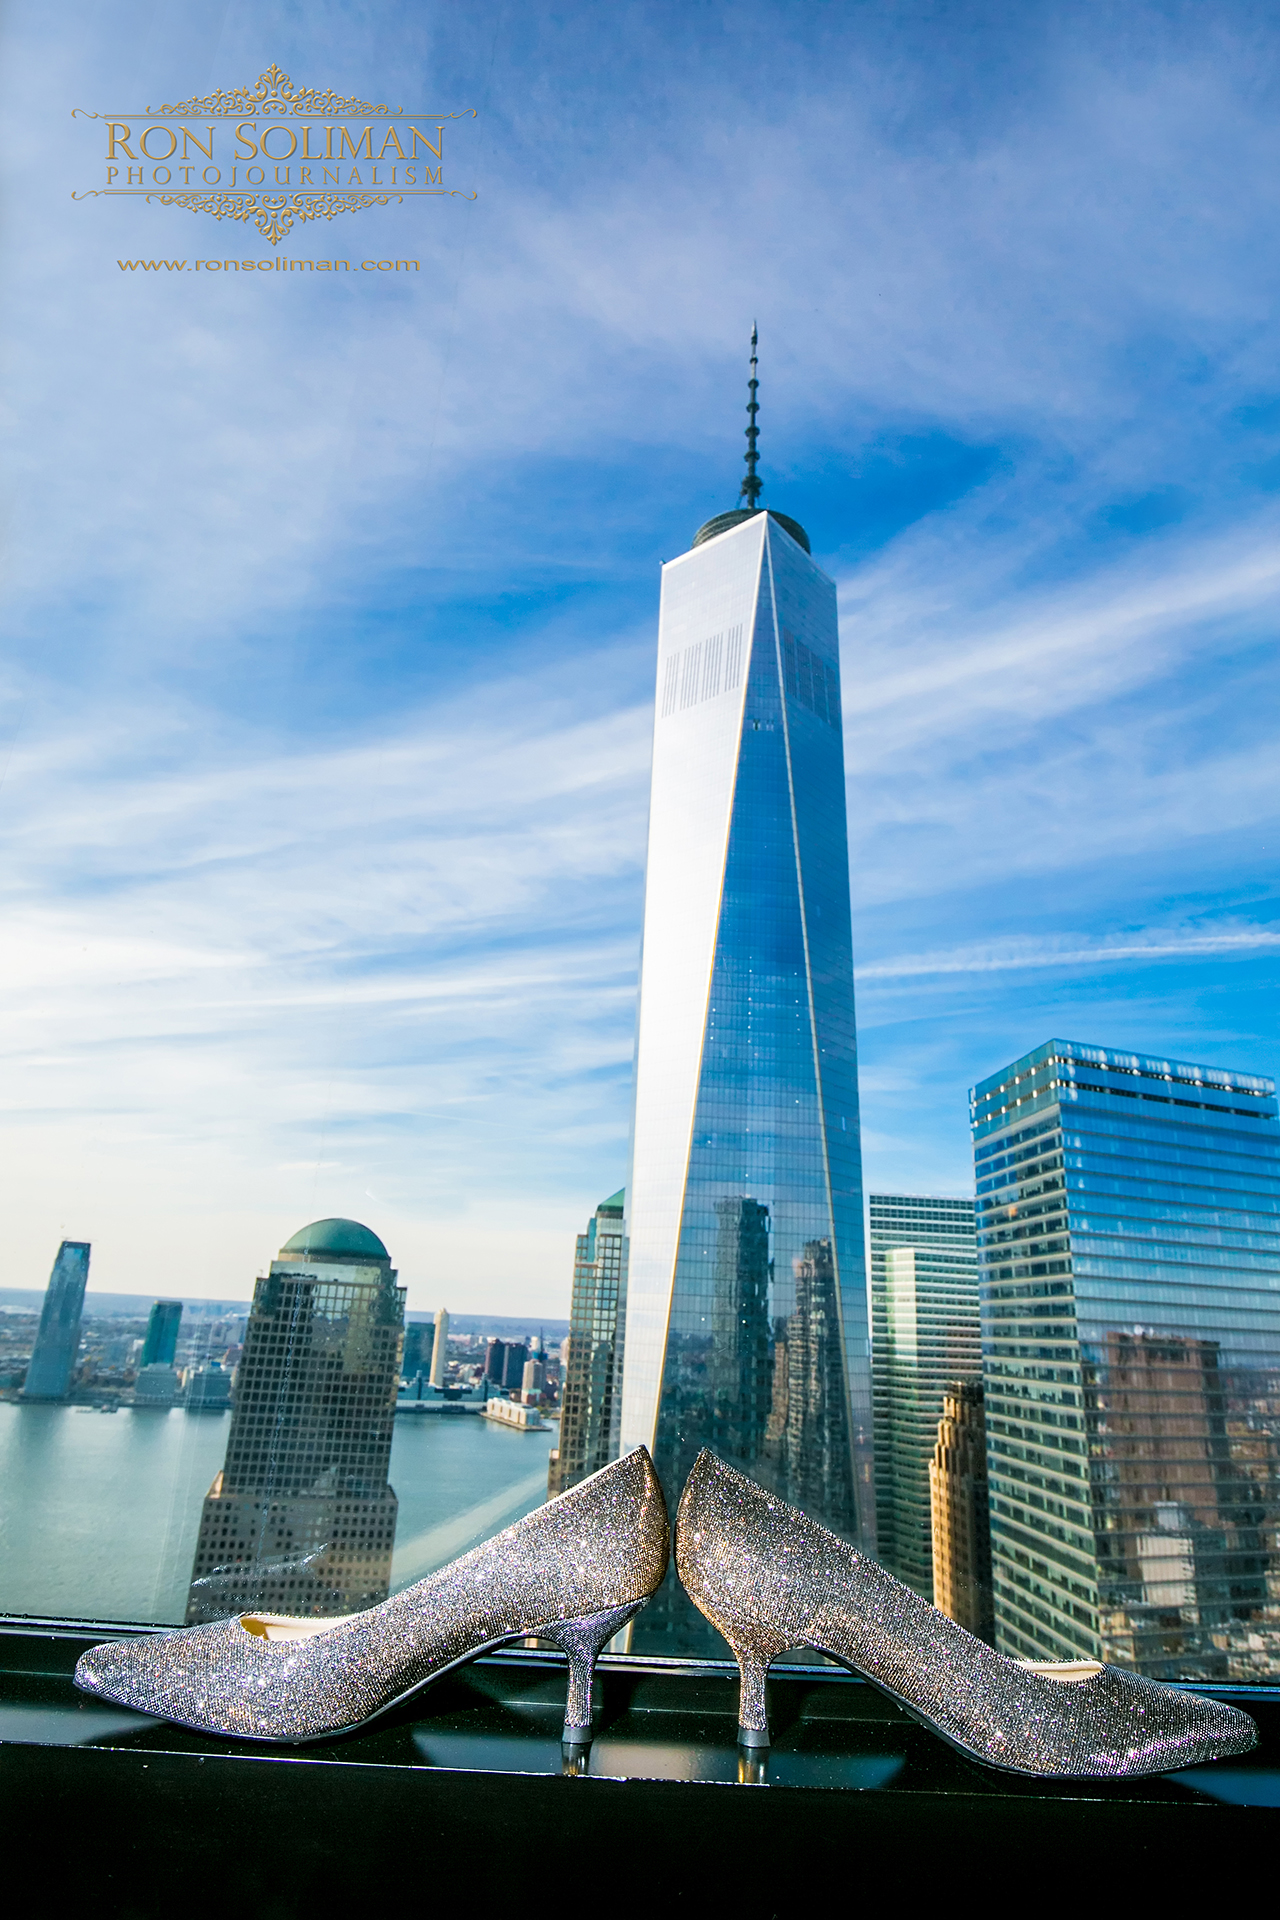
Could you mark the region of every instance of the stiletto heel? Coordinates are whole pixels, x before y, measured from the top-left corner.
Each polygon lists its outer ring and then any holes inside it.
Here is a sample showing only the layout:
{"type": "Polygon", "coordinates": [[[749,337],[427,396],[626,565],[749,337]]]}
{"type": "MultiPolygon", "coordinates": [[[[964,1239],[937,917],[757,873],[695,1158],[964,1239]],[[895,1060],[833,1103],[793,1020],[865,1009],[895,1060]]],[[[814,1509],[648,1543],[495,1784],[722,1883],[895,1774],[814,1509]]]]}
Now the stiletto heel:
{"type": "Polygon", "coordinates": [[[767,1676],[769,1664],[776,1653],[730,1644],[738,1663],[740,1679],[738,1741],[742,1748],[765,1750],[770,1746],[767,1700],[767,1676]]]}
{"type": "Polygon", "coordinates": [[[574,1620],[559,1623],[542,1631],[539,1637],[550,1641],[567,1655],[569,1667],[569,1681],[562,1741],[568,1747],[587,1746],[592,1738],[592,1693],[595,1665],[601,1649],[640,1611],[644,1601],[574,1620]]]}
{"type": "Polygon", "coordinates": [[[600,1647],[644,1605],[663,1580],[670,1554],[665,1502],[648,1453],[642,1446],[553,1499],[499,1535],[372,1609],[330,1620],[248,1614],[161,1635],[100,1645],[81,1657],[74,1676],[80,1689],[145,1713],[219,1735],[298,1744],[352,1731],[449,1671],[496,1647],[530,1637],[550,1639],[567,1653],[571,1667],[565,1733],[579,1744],[590,1738],[592,1675],[600,1647]]]}
{"type": "Polygon", "coordinates": [[[741,1672],[740,1744],[747,1758],[769,1745],[764,1682],[770,1662],[789,1647],[813,1646],[860,1674],[963,1754],[1003,1770],[1041,1777],[1125,1777],[1166,1772],[1251,1750],[1258,1742],[1251,1716],[1224,1702],[1177,1690],[1101,1662],[1023,1663],[1003,1656],[949,1619],[853,1547],[704,1450],[695,1463],[682,1496],[676,1526],[676,1570],[692,1601],[731,1644],[741,1672]]]}

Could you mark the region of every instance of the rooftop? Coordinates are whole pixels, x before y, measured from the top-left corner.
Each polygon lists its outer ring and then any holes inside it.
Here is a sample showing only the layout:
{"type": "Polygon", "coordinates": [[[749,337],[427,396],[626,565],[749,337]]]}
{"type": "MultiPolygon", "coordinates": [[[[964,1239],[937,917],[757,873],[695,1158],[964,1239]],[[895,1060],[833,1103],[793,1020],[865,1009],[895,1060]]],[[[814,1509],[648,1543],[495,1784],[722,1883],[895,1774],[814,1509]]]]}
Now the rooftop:
{"type": "Polygon", "coordinates": [[[326,1218],[311,1223],[294,1234],[279,1251],[282,1258],[292,1254],[314,1258],[347,1259],[359,1258],[388,1261],[390,1256],[380,1238],[361,1223],[346,1218],[326,1218]]]}

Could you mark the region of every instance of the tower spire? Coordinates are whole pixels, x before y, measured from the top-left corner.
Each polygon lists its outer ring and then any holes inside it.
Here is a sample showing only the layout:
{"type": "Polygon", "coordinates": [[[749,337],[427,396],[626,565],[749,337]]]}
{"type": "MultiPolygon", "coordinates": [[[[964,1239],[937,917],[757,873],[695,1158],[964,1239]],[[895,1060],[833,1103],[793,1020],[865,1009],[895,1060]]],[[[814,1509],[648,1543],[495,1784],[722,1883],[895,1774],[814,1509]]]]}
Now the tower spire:
{"type": "Polygon", "coordinates": [[[753,321],[750,368],[748,413],[749,423],[746,433],[748,451],[744,457],[747,471],[741,485],[739,499],[749,511],[756,511],[763,484],[757,473],[758,455],[757,449],[758,429],[756,420],[759,410],[757,395],[759,383],[757,376],[757,356],[758,334],[756,325],[753,321]]]}

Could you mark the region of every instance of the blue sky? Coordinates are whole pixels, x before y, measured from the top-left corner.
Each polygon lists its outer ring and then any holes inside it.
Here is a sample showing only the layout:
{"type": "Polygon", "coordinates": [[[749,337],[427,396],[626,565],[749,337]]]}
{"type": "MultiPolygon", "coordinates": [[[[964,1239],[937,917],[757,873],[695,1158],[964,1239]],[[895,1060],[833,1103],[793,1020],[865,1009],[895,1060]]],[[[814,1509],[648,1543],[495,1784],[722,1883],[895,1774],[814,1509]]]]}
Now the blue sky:
{"type": "Polygon", "coordinates": [[[12,1285],[41,1285],[62,1234],[94,1241],[93,1285],[234,1296],[303,1220],[348,1212],[382,1232],[419,1307],[563,1313],[582,1218],[624,1179],[659,565],[737,495],[749,324],[760,322],[765,498],[803,521],[840,594],[867,1184],[872,1190],[968,1190],[967,1086],[1052,1034],[1275,1074],[1276,621],[1280,614],[1279,25],[1264,7],[714,5],[264,4],[17,2],[2,29],[9,187],[3,724],[4,1189],[12,1285]],[[249,83],[275,61],[300,84],[479,114],[452,134],[447,178],[478,197],[405,203],[293,232],[283,254],[419,258],[417,276],[137,275],[118,258],[269,255],[265,242],[181,209],[70,196],[100,179],[102,132],[70,109],[131,107],[249,83]]]}

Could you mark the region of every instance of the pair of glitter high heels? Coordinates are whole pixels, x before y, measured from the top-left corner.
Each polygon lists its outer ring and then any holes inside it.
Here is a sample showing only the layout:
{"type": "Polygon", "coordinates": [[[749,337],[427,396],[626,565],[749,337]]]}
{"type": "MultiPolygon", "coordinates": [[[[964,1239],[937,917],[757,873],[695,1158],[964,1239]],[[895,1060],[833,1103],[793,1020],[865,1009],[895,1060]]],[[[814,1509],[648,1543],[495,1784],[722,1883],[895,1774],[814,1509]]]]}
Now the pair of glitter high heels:
{"type": "MultiPolygon", "coordinates": [[[[170,1633],[100,1645],[80,1658],[75,1681],[84,1691],[209,1733],[300,1744],[352,1731],[451,1669],[505,1643],[536,1636],[563,1649],[569,1662],[564,1741],[575,1748],[590,1741],[592,1677],[599,1650],[651,1599],[665,1576],[669,1555],[668,1511],[650,1457],[639,1447],[451,1564],[368,1610],[331,1620],[250,1614],[170,1633]]],[[[1115,1778],[1163,1772],[1247,1751],[1257,1744],[1255,1722],[1235,1707],[1095,1662],[1025,1663],[995,1652],[833,1534],[704,1450],[691,1471],[676,1518],[676,1570],[692,1601],[730,1643],[741,1673],[739,1741],[749,1749],[768,1746],[765,1682],[769,1664],[790,1646],[816,1647],[866,1678],[961,1752],[990,1766],[1034,1776],[1115,1778]]]]}

